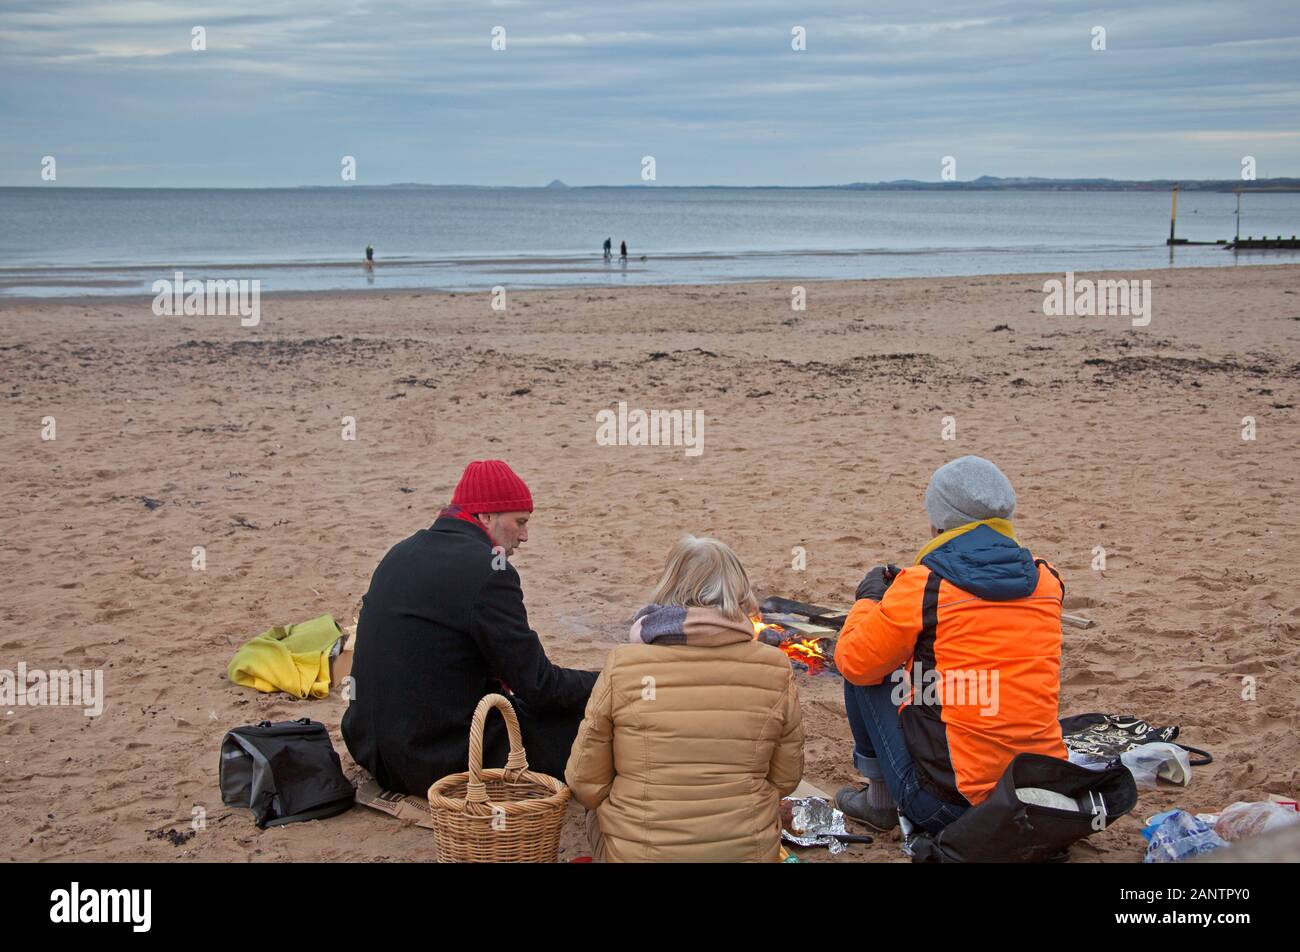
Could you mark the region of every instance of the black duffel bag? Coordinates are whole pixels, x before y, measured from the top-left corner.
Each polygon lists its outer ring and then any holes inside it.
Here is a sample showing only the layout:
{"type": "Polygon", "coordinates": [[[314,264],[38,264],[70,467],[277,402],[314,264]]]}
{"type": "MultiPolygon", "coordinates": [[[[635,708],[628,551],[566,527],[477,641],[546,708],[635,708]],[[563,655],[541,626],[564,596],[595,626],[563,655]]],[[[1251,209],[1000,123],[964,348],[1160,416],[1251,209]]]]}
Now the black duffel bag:
{"type": "Polygon", "coordinates": [[[304,718],[295,721],[274,723],[267,721],[230,730],[223,739],[220,756],[219,783],[223,802],[229,806],[251,809],[257,827],[264,828],[299,821],[329,817],[348,810],[355,801],[355,789],[343,774],[340,759],[323,724],[304,718]]]}
{"type": "Polygon", "coordinates": [[[1133,809],[1137,802],[1137,786],[1129,769],[1119,764],[1097,772],[1054,757],[1032,753],[1020,753],[1011,762],[986,800],[971,808],[937,834],[918,834],[912,842],[913,862],[972,862],[1029,863],[1060,859],[1071,844],[1101,830],[1133,809]]]}

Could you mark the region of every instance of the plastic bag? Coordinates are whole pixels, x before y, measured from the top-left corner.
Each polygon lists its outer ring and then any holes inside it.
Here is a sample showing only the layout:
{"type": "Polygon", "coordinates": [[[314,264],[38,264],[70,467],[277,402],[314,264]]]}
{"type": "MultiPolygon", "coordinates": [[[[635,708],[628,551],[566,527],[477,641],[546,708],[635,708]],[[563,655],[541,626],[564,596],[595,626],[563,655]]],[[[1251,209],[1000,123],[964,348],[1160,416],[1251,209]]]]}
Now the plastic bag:
{"type": "Polygon", "coordinates": [[[1117,757],[1109,757],[1099,754],[1086,751],[1072,749],[1067,747],[1068,759],[1070,763],[1096,771],[1104,770],[1116,763],[1117,757]]]}
{"type": "Polygon", "coordinates": [[[1275,802],[1235,802],[1221,812],[1214,828],[1216,834],[1226,841],[1231,842],[1262,834],[1273,832],[1286,826],[1300,822],[1300,813],[1275,802]]]}
{"type": "Polygon", "coordinates": [[[1227,842],[1217,835],[1210,825],[1183,810],[1174,810],[1156,815],[1142,833],[1150,842],[1143,863],[1177,862],[1227,846],[1227,842]]]}
{"type": "Polygon", "coordinates": [[[1176,744],[1157,742],[1140,745],[1122,753],[1120,759],[1133,775],[1139,789],[1149,789],[1157,786],[1157,779],[1163,779],[1187,787],[1191,780],[1190,754],[1176,744]]]}

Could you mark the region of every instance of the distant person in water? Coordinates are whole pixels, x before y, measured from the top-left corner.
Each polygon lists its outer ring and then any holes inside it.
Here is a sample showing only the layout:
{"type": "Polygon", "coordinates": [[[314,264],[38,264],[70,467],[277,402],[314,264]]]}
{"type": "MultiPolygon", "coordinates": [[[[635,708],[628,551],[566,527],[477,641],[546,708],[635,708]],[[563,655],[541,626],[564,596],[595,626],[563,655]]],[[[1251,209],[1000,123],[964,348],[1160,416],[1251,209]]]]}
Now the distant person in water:
{"type": "Polygon", "coordinates": [[[625,241],[621,241],[620,248],[620,261],[627,261],[628,253],[626,241],[625,241]]]}
{"type": "Polygon", "coordinates": [[[604,240],[603,249],[603,256],[606,261],[610,260],[612,256],[612,239],[608,237],[604,240]]]}
{"type": "Polygon", "coordinates": [[[372,269],[374,257],[374,247],[368,244],[365,250],[365,266],[367,270],[372,269]]]}

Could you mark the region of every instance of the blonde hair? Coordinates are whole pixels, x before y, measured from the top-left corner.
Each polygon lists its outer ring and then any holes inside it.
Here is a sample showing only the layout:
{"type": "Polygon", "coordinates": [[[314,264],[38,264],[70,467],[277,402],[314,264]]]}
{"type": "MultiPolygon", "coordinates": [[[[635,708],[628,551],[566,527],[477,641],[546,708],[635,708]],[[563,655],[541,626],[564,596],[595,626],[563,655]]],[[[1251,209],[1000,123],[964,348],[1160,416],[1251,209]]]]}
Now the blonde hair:
{"type": "Polygon", "coordinates": [[[670,552],[665,570],[651,599],[656,605],[715,608],[728,618],[739,621],[758,613],[759,607],[746,572],[735,553],[725,544],[717,539],[687,535],[680,540],[670,552]]]}

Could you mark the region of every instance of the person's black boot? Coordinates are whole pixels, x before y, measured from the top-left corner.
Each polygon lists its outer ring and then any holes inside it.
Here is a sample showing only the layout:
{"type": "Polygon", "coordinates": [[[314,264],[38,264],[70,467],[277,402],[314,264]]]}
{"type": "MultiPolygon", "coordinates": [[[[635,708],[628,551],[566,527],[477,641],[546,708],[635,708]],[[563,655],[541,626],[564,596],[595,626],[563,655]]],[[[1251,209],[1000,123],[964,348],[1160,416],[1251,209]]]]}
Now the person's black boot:
{"type": "MultiPolygon", "coordinates": [[[[856,820],[881,833],[887,833],[898,826],[898,811],[891,798],[887,800],[889,806],[875,806],[872,801],[877,800],[881,791],[872,792],[870,783],[858,788],[848,786],[840,789],[835,798],[835,806],[847,816],[856,820]]],[[[889,795],[885,790],[885,799],[889,795]]]]}

